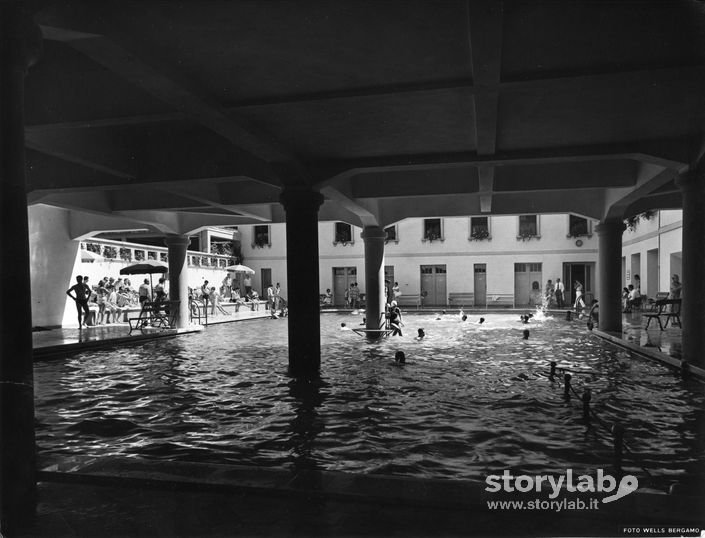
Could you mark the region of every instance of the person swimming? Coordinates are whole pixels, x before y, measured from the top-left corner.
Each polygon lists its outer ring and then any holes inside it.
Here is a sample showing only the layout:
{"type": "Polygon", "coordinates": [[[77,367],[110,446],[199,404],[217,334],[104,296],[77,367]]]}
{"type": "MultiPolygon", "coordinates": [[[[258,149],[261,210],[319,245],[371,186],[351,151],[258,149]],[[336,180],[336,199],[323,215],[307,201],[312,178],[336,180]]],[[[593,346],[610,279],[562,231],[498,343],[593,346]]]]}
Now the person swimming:
{"type": "Polygon", "coordinates": [[[392,301],[390,310],[389,315],[389,325],[392,330],[391,336],[402,336],[401,326],[403,325],[401,311],[397,305],[396,301],[392,301]]]}
{"type": "Polygon", "coordinates": [[[395,362],[401,364],[405,364],[406,359],[403,351],[397,351],[395,354],[395,362]]]}
{"type": "Polygon", "coordinates": [[[479,324],[483,324],[485,320],[484,316],[483,318],[482,316],[479,320],[479,324]]]}
{"type": "Polygon", "coordinates": [[[463,316],[461,318],[462,321],[466,321],[467,319],[467,315],[463,314],[463,316]]]}
{"type": "Polygon", "coordinates": [[[423,339],[425,336],[425,332],[423,328],[419,328],[418,330],[418,334],[417,338],[419,339],[423,339]]]}
{"type": "Polygon", "coordinates": [[[523,332],[523,338],[524,340],[528,340],[530,335],[530,331],[527,329],[526,328],[523,332]]]}

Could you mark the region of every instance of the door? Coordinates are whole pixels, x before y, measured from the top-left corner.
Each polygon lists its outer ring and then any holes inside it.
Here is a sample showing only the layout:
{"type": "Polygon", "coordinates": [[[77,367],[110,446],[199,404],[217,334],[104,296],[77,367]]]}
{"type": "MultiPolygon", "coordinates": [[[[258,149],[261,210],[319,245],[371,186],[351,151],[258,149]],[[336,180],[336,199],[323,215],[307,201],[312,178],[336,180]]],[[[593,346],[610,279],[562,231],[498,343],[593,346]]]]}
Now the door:
{"type": "Polygon", "coordinates": [[[420,267],[421,273],[421,292],[424,305],[446,305],[447,301],[446,286],[446,265],[423,265],[420,267]]]}
{"type": "Polygon", "coordinates": [[[647,281],[645,291],[642,283],[642,294],[645,292],[648,297],[654,298],[659,290],[659,254],[658,249],[651,249],[647,251],[647,260],[646,275],[647,281]]]}
{"type": "Polygon", "coordinates": [[[357,282],[357,271],[356,267],[333,267],[333,305],[342,307],[346,306],[345,293],[350,288],[350,284],[357,282]]]}
{"type": "MultiPolygon", "coordinates": [[[[267,288],[272,285],[271,268],[261,268],[261,290],[260,297],[267,298],[267,288]]],[[[244,287],[243,292],[244,294],[244,287]]]]}
{"type": "Polygon", "coordinates": [[[387,289],[387,294],[384,299],[389,303],[393,299],[392,290],[393,285],[394,287],[395,277],[394,266],[389,266],[385,265],[384,269],[385,281],[385,285],[389,287],[387,289]]]}
{"type": "Polygon", "coordinates": [[[514,292],[516,305],[540,305],[542,294],[542,263],[515,263],[515,273],[514,292]]]}
{"type": "Polygon", "coordinates": [[[594,296],[593,268],[591,263],[564,263],[564,269],[565,301],[567,306],[572,306],[575,302],[576,297],[575,288],[575,282],[579,281],[583,284],[584,300],[586,305],[590,305],[594,296]]]}
{"type": "Polygon", "coordinates": [[[474,264],[474,306],[486,306],[486,264],[474,264]]]}

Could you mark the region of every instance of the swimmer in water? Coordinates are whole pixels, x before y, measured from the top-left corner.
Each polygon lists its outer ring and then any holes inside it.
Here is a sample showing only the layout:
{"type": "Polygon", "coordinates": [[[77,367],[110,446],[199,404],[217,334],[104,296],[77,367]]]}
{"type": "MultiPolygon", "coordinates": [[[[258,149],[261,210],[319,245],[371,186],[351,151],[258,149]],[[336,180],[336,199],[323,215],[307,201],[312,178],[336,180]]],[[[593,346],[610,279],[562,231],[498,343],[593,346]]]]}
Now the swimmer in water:
{"type": "Polygon", "coordinates": [[[463,314],[463,317],[462,315],[461,319],[463,322],[467,320],[467,315],[463,314]]]}
{"type": "Polygon", "coordinates": [[[485,320],[484,316],[483,318],[482,316],[479,320],[479,324],[483,324],[485,320]]]}
{"type": "Polygon", "coordinates": [[[418,335],[417,337],[419,340],[424,338],[425,337],[425,333],[423,328],[419,328],[418,331],[418,335]]]}
{"type": "Polygon", "coordinates": [[[521,321],[525,324],[529,323],[530,318],[534,317],[533,316],[532,314],[528,314],[520,316],[521,321]]]}
{"type": "Polygon", "coordinates": [[[389,315],[389,324],[392,330],[391,336],[402,336],[401,326],[403,325],[401,311],[397,305],[396,301],[392,301],[390,310],[389,315]]]}
{"type": "Polygon", "coordinates": [[[523,332],[523,338],[524,340],[528,340],[529,339],[530,331],[527,329],[526,328],[523,332]]]}
{"type": "Polygon", "coordinates": [[[405,364],[405,355],[403,351],[397,351],[395,354],[395,362],[401,364],[405,364]]]}

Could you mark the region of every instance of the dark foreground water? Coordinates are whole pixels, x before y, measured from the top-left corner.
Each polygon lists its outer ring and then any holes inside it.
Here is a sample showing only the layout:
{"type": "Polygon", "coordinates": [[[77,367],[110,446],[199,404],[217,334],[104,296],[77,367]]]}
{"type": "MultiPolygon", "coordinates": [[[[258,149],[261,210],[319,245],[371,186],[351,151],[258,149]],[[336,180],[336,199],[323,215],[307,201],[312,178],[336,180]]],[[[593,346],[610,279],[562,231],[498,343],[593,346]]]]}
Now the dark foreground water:
{"type": "Polygon", "coordinates": [[[625,467],[640,478],[640,484],[663,488],[704,467],[705,443],[697,434],[697,423],[703,420],[705,397],[702,383],[684,380],[668,368],[635,357],[609,345],[584,330],[584,325],[549,319],[521,325],[516,314],[490,314],[481,326],[477,314],[462,323],[458,315],[406,315],[404,336],[370,342],[347,329],[361,324],[361,316],[328,314],[322,316],[322,382],[315,384],[294,382],[287,375],[287,321],[269,319],[212,326],[199,333],[122,349],[84,352],[59,361],[35,365],[37,436],[41,459],[46,463],[67,456],[133,456],[145,458],[284,467],[292,466],[430,478],[483,478],[507,468],[520,473],[563,473],[568,468],[593,474],[597,468],[609,469],[612,461],[612,438],[602,426],[586,427],[578,398],[564,400],[562,383],[548,381],[546,374],[551,360],[572,371],[576,392],[591,387],[593,410],[606,423],[620,422],[627,430],[626,440],[640,462],[627,458],[625,467]],[[394,351],[404,350],[408,362],[404,367],[393,364],[394,351]],[[422,341],[415,339],[419,326],[428,334],[422,341]],[[522,329],[531,330],[530,339],[522,340],[522,329]],[[642,466],[655,478],[649,479],[642,466]]]}

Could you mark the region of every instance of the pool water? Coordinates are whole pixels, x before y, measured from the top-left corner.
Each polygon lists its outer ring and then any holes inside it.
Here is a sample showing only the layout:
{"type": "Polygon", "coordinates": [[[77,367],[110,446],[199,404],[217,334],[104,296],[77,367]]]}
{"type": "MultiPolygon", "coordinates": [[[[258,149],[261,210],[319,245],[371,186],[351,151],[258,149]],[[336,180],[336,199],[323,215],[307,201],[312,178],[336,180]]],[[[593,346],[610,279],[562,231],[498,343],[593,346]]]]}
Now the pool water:
{"type": "Polygon", "coordinates": [[[75,455],[106,457],[117,455],[156,459],[320,469],[450,479],[480,479],[504,469],[525,473],[562,473],[568,468],[594,473],[597,468],[611,468],[613,439],[603,427],[585,425],[579,399],[564,400],[562,383],[547,379],[550,360],[571,371],[577,393],[591,387],[593,411],[606,423],[620,422],[627,429],[626,440],[640,462],[627,458],[624,467],[645,482],[644,466],[653,477],[650,485],[663,488],[702,467],[705,449],[695,426],[705,408],[705,392],[701,383],[682,379],[676,372],[613,347],[585,330],[585,325],[548,317],[521,324],[517,313],[485,314],[485,324],[480,325],[476,314],[464,321],[457,313],[405,315],[404,335],[371,342],[349,330],[362,324],[362,315],[324,314],[321,319],[322,377],[319,383],[296,382],[287,376],[287,319],[266,319],[210,326],[203,332],[128,348],[83,352],[58,361],[35,364],[37,443],[44,464],[75,455]],[[401,367],[393,361],[396,350],[404,351],[408,362],[401,367]],[[426,338],[415,339],[419,326],[425,329],[426,338]],[[530,330],[528,341],[521,337],[525,328],[530,330]]]}

